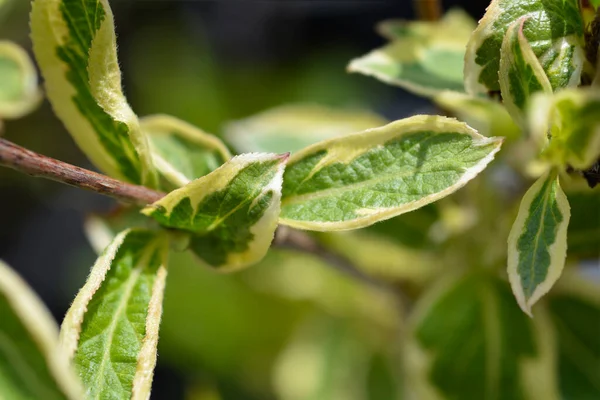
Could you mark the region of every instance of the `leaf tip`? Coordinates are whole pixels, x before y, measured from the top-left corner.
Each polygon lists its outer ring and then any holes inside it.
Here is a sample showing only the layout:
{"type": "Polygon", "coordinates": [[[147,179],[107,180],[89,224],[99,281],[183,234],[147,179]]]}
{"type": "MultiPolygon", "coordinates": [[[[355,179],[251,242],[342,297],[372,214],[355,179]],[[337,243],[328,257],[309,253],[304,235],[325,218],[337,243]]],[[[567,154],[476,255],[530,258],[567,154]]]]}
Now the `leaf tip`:
{"type": "Polygon", "coordinates": [[[285,163],[289,160],[291,152],[287,152],[285,153],[279,154],[278,157],[281,161],[281,163],[285,163]]]}

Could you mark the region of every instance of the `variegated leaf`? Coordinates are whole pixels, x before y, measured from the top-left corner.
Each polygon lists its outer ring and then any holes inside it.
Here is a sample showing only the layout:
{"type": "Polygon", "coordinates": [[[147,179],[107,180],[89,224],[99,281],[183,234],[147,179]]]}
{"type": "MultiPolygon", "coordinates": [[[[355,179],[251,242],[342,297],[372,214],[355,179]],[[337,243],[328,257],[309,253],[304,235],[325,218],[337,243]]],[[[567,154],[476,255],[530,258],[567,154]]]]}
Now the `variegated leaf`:
{"type": "Polygon", "coordinates": [[[163,186],[168,190],[180,187],[215,170],[232,157],[227,148],[216,136],[206,133],[194,126],[174,117],[166,115],[153,115],[140,119],[141,128],[149,140],[154,164],[163,180],[163,186]]]}
{"type": "Polygon", "coordinates": [[[355,72],[370,76],[388,84],[401,87],[410,92],[423,96],[433,96],[443,90],[448,90],[464,92],[462,67],[463,67],[464,50],[462,46],[441,42],[424,45],[413,39],[394,40],[395,41],[362,57],[352,60],[348,67],[348,72],[355,72]]]}
{"type": "Polygon", "coordinates": [[[387,122],[384,118],[368,111],[335,109],[317,105],[303,104],[298,104],[278,107],[248,118],[230,123],[226,126],[225,133],[226,138],[238,152],[272,152],[276,153],[295,152],[314,143],[327,139],[383,125],[387,122]]]}
{"type": "Polygon", "coordinates": [[[208,264],[223,271],[235,270],[255,263],[264,257],[272,241],[279,217],[282,180],[287,155],[249,153],[235,157],[213,172],[171,193],[142,211],[166,227],[175,228],[191,234],[189,247],[199,257],[208,264]]]}
{"type": "Polygon", "coordinates": [[[348,67],[349,72],[356,72],[371,76],[389,84],[399,86],[411,92],[425,96],[432,96],[444,90],[464,92],[463,77],[463,71],[465,48],[470,33],[475,26],[474,22],[462,12],[456,11],[447,14],[440,22],[418,22],[404,23],[396,21],[385,22],[378,28],[384,35],[394,39],[391,43],[364,56],[351,61],[348,67]]]}
{"type": "Polygon", "coordinates": [[[578,84],[584,62],[584,56],[581,44],[583,33],[583,24],[578,5],[578,0],[493,0],[487,9],[486,13],[469,40],[465,58],[465,89],[472,94],[484,94],[500,90],[499,78],[501,50],[502,43],[510,24],[522,17],[530,17],[523,32],[543,68],[554,90],[578,84]]]}
{"type": "Polygon", "coordinates": [[[564,90],[551,96],[537,96],[533,102],[529,119],[529,125],[532,135],[539,138],[549,135],[550,141],[542,155],[543,158],[558,166],[563,167],[568,165],[583,170],[590,168],[600,157],[600,122],[597,117],[600,112],[600,94],[597,90],[590,88],[580,88],[576,89],[564,90]]]}
{"type": "Polygon", "coordinates": [[[555,343],[552,327],[546,313],[541,313],[533,320],[526,317],[515,304],[507,283],[492,277],[475,274],[445,282],[435,287],[417,303],[409,328],[408,340],[404,351],[406,378],[409,392],[413,393],[415,399],[439,400],[444,399],[479,400],[484,399],[559,400],[559,396],[556,376],[555,343]]]}
{"type": "Polygon", "coordinates": [[[548,292],[561,275],[565,263],[567,244],[567,229],[570,217],[570,208],[566,197],[560,186],[556,172],[550,171],[537,180],[527,192],[522,199],[517,217],[512,227],[508,240],[508,273],[513,292],[519,305],[525,313],[531,316],[531,308],[542,296],[548,292]]]}
{"type": "Polygon", "coordinates": [[[51,315],[42,302],[27,284],[11,269],[0,260],[0,398],[8,400],[44,399],[53,400],[65,399],[78,400],[82,398],[83,391],[80,383],[69,366],[67,358],[59,346],[57,326],[51,315]]]}
{"type": "Polygon", "coordinates": [[[6,119],[19,118],[34,110],[39,104],[42,97],[38,85],[38,78],[36,70],[31,60],[25,50],[13,43],[8,41],[0,41],[0,119],[6,119]]]}
{"type": "Polygon", "coordinates": [[[113,15],[107,0],[34,0],[32,5],[31,26],[34,52],[44,78],[48,96],[57,115],[63,122],[77,143],[96,166],[111,176],[131,182],[154,186],[156,178],[146,138],[141,132],[138,119],[127,103],[121,89],[121,74],[117,59],[113,15]]]}
{"type": "Polygon", "coordinates": [[[485,138],[465,124],[449,118],[436,116],[417,116],[340,138],[335,138],[315,144],[293,155],[288,164],[284,178],[282,205],[280,223],[297,228],[321,231],[343,230],[359,228],[414,210],[449,195],[463,186],[485,168],[500,148],[502,142],[501,138],[485,138]]]}
{"type": "Polygon", "coordinates": [[[61,344],[78,369],[80,376],[86,387],[88,398],[121,398],[148,399],[156,360],[158,335],[162,311],[162,301],[165,284],[168,243],[164,234],[145,230],[126,230],[115,237],[99,258],[93,267],[86,283],[76,297],[63,322],[61,329],[61,344]]]}
{"type": "Polygon", "coordinates": [[[552,86],[546,74],[523,32],[529,17],[525,15],[510,25],[505,35],[501,49],[499,79],[503,103],[516,122],[526,130],[526,108],[533,94],[539,92],[552,93],[552,86]]]}

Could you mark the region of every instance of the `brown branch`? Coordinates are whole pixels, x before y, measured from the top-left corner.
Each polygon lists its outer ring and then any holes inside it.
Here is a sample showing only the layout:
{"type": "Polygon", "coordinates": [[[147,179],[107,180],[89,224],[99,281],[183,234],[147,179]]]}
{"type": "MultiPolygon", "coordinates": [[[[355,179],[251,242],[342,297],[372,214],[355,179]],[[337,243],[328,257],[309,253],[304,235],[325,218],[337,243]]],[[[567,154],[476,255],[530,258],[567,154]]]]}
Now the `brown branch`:
{"type": "Polygon", "coordinates": [[[443,12],[441,2],[441,0],[413,0],[416,15],[419,20],[428,21],[435,21],[439,20],[442,16],[443,12]]]}
{"type": "MultiPolygon", "coordinates": [[[[32,176],[44,178],[91,191],[131,204],[142,206],[153,203],[164,197],[165,193],[152,190],[148,188],[123,182],[92,171],[88,170],[42,155],[19,146],[4,139],[0,138],[0,165],[5,166],[32,176]]],[[[404,297],[402,292],[388,283],[368,275],[356,267],[350,260],[339,254],[332,252],[306,233],[282,226],[277,229],[273,246],[290,249],[312,254],[322,259],[325,263],[338,271],[370,286],[388,293],[405,305],[409,303],[408,299],[404,297]]]]}
{"type": "Polygon", "coordinates": [[[0,138],[0,165],[5,166],[35,177],[41,177],[108,196],[127,203],[143,206],[153,203],[163,197],[165,193],[155,191],[145,187],[127,183],[42,155],[26,149],[4,139],[0,138]]]}

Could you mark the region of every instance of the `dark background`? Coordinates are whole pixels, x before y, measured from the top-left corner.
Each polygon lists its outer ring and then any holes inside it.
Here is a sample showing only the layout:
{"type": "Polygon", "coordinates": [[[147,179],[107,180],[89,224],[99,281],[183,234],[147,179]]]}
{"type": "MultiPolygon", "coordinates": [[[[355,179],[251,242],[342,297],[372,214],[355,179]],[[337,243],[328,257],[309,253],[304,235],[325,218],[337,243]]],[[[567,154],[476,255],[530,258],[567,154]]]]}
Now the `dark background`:
{"type": "MultiPolygon", "coordinates": [[[[347,61],[383,44],[384,40],[375,33],[373,27],[379,21],[392,18],[413,19],[413,8],[410,0],[164,1],[115,0],[111,2],[116,20],[120,60],[123,72],[125,90],[134,110],[141,115],[163,112],[177,116],[218,135],[224,122],[250,115],[270,107],[292,102],[314,102],[336,106],[357,105],[373,109],[392,120],[431,109],[428,102],[398,89],[390,88],[370,78],[345,73],[347,61]]],[[[11,170],[0,169],[0,257],[16,269],[44,300],[57,319],[61,319],[96,258],[81,228],[88,213],[109,211],[114,205],[112,201],[96,195],[50,182],[27,177],[11,170]]],[[[187,350],[185,344],[177,347],[178,336],[165,332],[154,384],[153,399],[184,399],[187,385],[190,381],[209,379],[220,389],[222,398],[265,398],[203,362],[181,361],[187,350]]],[[[77,165],[92,168],[51,111],[46,101],[35,113],[21,120],[6,122],[4,132],[8,139],[39,152],[77,165]]],[[[0,37],[17,41],[30,51],[31,45],[28,36],[28,1],[16,0],[8,17],[0,26],[0,37]]],[[[467,9],[477,20],[483,13],[487,1],[467,2],[445,0],[444,7],[460,6],[467,9]]],[[[221,280],[236,278],[210,276],[207,288],[220,288],[221,280]]],[[[203,306],[208,310],[217,310],[222,299],[206,300],[203,306]]],[[[168,322],[171,308],[167,305],[163,330],[168,322]]]]}

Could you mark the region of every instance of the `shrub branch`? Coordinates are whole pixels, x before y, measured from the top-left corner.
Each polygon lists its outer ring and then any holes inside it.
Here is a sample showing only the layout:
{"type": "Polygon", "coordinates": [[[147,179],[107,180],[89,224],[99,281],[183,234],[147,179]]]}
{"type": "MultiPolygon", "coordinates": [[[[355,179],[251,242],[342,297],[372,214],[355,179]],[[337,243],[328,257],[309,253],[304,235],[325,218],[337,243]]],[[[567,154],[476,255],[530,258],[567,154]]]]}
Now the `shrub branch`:
{"type": "MultiPolygon", "coordinates": [[[[126,203],[142,207],[155,202],[164,197],[166,193],[153,190],[146,187],[128,183],[82,168],[37,153],[17,145],[7,140],[0,138],[0,166],[4,166],[32,176],[44,178],[104,195],[126,203]]],[[[277,229],[276,237],[273,244],[277,247],[291,249],[312,254],[322,259],[329,266],[344,274],[368,285],[393,294],[404,303],[406,299],[393,287],[386,282],[368,275],[353,264],[350,260],[339,254],[332,252],[306,233],[281,226],[277,229]]]]}

